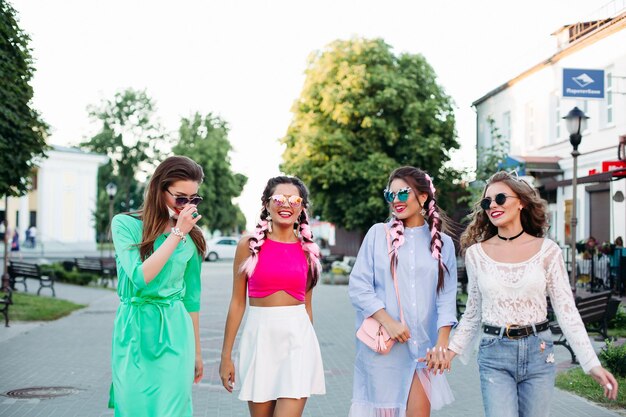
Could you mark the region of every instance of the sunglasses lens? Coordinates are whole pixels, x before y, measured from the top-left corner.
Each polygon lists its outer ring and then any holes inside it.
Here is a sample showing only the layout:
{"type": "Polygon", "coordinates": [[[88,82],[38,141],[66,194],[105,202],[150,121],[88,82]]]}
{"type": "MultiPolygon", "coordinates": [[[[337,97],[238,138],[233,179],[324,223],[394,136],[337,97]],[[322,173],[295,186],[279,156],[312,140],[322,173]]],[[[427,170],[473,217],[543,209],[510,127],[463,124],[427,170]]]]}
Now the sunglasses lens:
{"type": "Polygon", "coordinates": [[[405,202],[408,200],[409,192],[408,190],[401,190],[397,192],[398,200],[401,202],[405,202]]]}
{"type": "Polygon", "coordinates": [[[394,200],[395,196],[394,193],[391,192],[387,190],[385,190],[384,193],[384,197],[387,202],[390,203],[394,200]]]}
{"type": "Polygon", "coordinates": [[[491,199],[489,198],[483,198],[480,203],[480,207],[485,211],[489,209],[491,204],[491,199]]]}
{"type": "Polygon", "coordinates": [[[502,193],[500,193],[495,196],[495,200],[496,204],[501,205],[503,205],[506,201],[506,195],[502,193]]]}
{"type": "Polygon", "coordinates": [[[202,202],[203,199],[200,197],[195,197],[191,199],[190,203],[194,205],[197,205],[202,202]]]}
{"type": "Polygon", "coordinates": [[[276,205],[281,206],[283,206],[287,201],[287,199],[282,195],[274,195],[276,196],[272,196],[272,199],[276,205]]]}
{"type": "Polygon", "coordinates": [[[189,200],[187,197],[176,197],[175,200],[177,206],[183,206],[187,204],[189,200]]]}
{"type": "Polygon", "coordinates": [[[293,196],[289,197],[289,203],[291,207],[295,208],[300,207],[300,206],[302,202],[302,198],[298,196],[293,196]]]}

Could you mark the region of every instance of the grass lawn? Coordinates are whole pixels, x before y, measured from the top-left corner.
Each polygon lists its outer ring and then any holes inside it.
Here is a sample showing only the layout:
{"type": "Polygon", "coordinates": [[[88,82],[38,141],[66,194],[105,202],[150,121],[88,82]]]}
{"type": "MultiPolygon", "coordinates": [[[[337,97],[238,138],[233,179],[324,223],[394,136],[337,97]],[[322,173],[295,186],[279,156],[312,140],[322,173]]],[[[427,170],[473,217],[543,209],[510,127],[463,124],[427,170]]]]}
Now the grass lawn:
{"type": "Polygon", "coordinates": [[[11,321],[49,321],[58,319],[67,315],[73,311],[85,307],[85,305],[78,304],[68,301],[55,298],[38,296],[29,294],[19,293],[13,293],[13,304],[9,309],[9,317],[11,321]]]}
{"type": "Polygon", "coordinates": [[[584,374],[581,368],[575,368],[568,371],[557,374],[556,385],[558,388],[572,392],[591,401],[598,403],[607,408],[622,409],[626,408],[626,377],[616,377],[619,385],[619,391],[617,401],[610,401],[604,398],[602,388],[593,380],[591,376],[584,374]]]}

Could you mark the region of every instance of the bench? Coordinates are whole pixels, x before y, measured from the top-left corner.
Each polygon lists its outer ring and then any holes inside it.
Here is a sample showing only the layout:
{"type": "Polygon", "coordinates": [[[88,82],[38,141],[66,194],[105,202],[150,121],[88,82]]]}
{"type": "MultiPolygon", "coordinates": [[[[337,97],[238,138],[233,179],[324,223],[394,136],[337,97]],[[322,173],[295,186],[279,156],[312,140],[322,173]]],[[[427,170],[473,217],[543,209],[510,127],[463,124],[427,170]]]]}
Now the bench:
{"type": "MultiPolygon", "coordinates": [[[[607,329],[608,323],[615,314],[620,302],[614,303],[611,299],[611,291],[605,291],[600,293],[596,293],[592,295],[583,297],[576,297],[575,303],[581,317],[582,321],[588,332],[592,332],[599,333],[603,339],[608,339],[607,329]],[[609,310],[609,304],[613,307],[609,310]]],[[[558,335],[559,337],[553,344],[563,346],[570,351],[572,359],[572,363],[577,363],[576,355],[566,339],[559,324],[555,320],[550,322],[550,329],[553,335],[558,335]]]]}
{"type": "Polygon", "coordinates": [[[114,281],[117,275],[115,258],[85,257],[86,258],[75,258],[75,263],[76,267],[79,272],[86,272],[99,275],[102,285],[106,287],[109,281],[114,285],[114,281]]]}
{"type": "Polygon", "coordinates": [[[36,295],[40,295],[41,290],[44,288],[50,288],[54,297],[56,297],[54,286],[55,277],[53,272],[46,273],[42,273],[41,269],[39,265],[25,262],[15,261],[10,261],[8,270],[10,279],[10,288],[15,289],[15,284],[23,284],[25,292],[28,292],[26,279],[30,278],[38,280],[40,285],[36,295]]]}
{"type": "Polygon", "coordinates": [[[0,300],[0,312],[4,315],[5,321],[5,327],[9,327],[9,306],[13,304],[12,299],[12,290],[8,287],[6,288],[0,289],[0,292],[5,292],[5,294],[0,300]]]}

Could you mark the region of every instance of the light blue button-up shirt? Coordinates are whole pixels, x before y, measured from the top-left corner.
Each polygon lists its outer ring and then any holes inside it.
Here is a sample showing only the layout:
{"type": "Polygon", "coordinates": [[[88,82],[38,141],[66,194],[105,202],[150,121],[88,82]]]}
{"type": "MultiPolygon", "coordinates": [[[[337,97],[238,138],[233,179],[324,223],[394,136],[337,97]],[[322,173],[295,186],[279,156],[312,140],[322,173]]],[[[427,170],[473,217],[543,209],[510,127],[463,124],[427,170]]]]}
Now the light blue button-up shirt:
{"type": "MultiPolygon", "coordinates": [[[[375,408],[394,408],[405,409],[414,372],[426,365],[416,360],[426,355],[426,349],[436,345],[439,327],[456,325],[456,301],[457,279],[454,244],[449,236],[442,234],[442,259],[448,270],[444,276],[444,288],[437,294],[438,262],[431,256],[430,245],[431,238],[428,224],[412,228],[405,228],[405,243],[399,248],[397,274],[399,292],[405,320],[412,336],[406,344],[396,343],[388,354],[382,355],[374,352],[357,339],[353,396],[353,402],[375,408]]],[[[356,311],[355,325],[357,330],[363,320],[383,308],[396,320],[400,320],[399,310],[391,274],[386,234],[383,223],[378,223],[369,230],[363,242],[349,279],[349,294],[356,311]]]]}

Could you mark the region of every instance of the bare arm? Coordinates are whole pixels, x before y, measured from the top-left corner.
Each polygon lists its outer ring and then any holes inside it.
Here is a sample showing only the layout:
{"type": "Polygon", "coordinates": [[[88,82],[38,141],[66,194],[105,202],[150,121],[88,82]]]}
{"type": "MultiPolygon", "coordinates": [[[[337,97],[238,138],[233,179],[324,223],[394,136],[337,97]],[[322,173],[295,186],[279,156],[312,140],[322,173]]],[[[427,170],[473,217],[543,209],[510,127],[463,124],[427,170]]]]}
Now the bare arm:
{"type": "Polygon", "coordinates": [[[313,323],[312,303],[312,289],[308,291],[307,290],[305,297],[305,306],[307,313],[309,316],[311,323],[313,323]]]}
{"type": "Polygon", "coordinates": [[[199,326],[199,312],[190,312],[189,314],[192,320],[194,330],[195,342],[195,364],[194,383],[198,383],[202,379],[203,373],[203,364],[201,347],[200,343],[199,326]]]}
{"type": "Polygon", "coordinates": [[[247,288],[247,278],[244,273],[239,272],[240,267],[250,254],[249,247],[249,237],[243,237],[239,243],[236,252],[233,267],[233,289],[225,326],[223,345],[221,355],[220,369],[219,371],[223,386],[231,393],[235,382],[235,370],[232,358],[232,351],[236,336],[240,326],[246,308],[247,288]]]}

